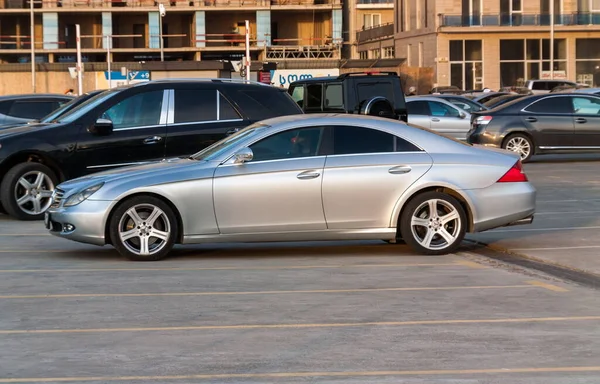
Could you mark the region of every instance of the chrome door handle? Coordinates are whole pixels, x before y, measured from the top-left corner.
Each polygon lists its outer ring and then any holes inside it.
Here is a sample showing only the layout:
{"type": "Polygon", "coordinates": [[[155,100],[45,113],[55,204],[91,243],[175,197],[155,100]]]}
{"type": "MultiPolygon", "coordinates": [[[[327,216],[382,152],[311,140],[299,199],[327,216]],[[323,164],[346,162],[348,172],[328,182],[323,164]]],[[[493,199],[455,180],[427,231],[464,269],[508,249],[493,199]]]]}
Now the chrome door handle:
{"type": "Polygon", "coordinates": [[[441,120],[437,118],[432,118],[431,121],[435,122],[439,122],[441,120]]]}
{"type": "Polygon", "coordinates": [[[162,137],[156,136],[152,136],[154,137],[149,137],[143,140],[143,143],[146,144],[155,144],[161,141],[162,139],[162,137]]]}
{"type": "Polygon", "coordinates": [[[584,118],[576,118],[575,121],[577,123],[585,123],[588,121],[584,118]]]}
{"type": "Polygon", "coordinates": [[[233,128],[235,129],[232,129],[226,132],[226,135],[231,135],[239,131],[241,129],[237,128],[233,128]]]}
{"type": "Polygon", "coordinates": [[[409,173],[412,169],[411,167],[406,165],[401,165],[403,166],[396,166],[389,169],[388,172],[391,174],[404,174],[409,173]]]}
{"type": "Polygon", "coordinates": [[[320,173],[316,172],[306,171],[308,172],[303,172],[297,175],[297,178],[301,180],[312,179],[316,178],[320,176],[320,173]]]}
{"type": "Polygon", "coordinates": [[[532,117],[528,117],[527,116],[526,121],[531,122],[537,122],[537,118],[532,117]]]}

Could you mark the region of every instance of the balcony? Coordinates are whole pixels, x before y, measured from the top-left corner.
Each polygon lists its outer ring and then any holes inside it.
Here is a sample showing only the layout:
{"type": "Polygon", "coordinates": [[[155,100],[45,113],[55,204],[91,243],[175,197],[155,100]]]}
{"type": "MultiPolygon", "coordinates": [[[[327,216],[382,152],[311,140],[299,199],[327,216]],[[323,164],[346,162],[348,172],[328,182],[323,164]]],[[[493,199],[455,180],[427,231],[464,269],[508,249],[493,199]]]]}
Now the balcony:
{"type": "Polygon", "coordinates": [[[388,23],[380,25],[367,29],[356,32],[356,39],[358,43],[359,43],[391,37],[394,35],[394,23],[388,23]]]}
{"type": "Polygon", "coordinates": [[[356,7],[359,9],[375,9],[388,8],[393,9],[394,7],[394,1],[392,0],[357,0],[356,7]]]}
{"type": "MultiPolygon", "coordinates": [[[[440,15],[440,27],[461,27],[484,26],[502,27],[507,26],[528,26],[532,27],[541,26],[550,26],[551,18],[550,14],[515,14],[483,15],[477,16],[449,15],[440,15]]],[[[572,13],[568,14],[558,14],[554,15],[554,25],[573,26],[600,25],[600,13],[572,13]]]]}
{"type": "MultiPolygon", "coordinates": [[[[204,9],[219,8],[245,8],[288,7],[313,7],[330,6],[334,5],[341,6],[341,0],[170,0],[163,1],[165,8],[185,8],[189,9],[200,8],[204,9]]],[[[156,0],[33,0],[35,9],[44,8],[76,9],[79,10],[88,9],[109,8],[124,9],[138,8],[155,9],[160,1],[156,0]]],[[[0,9],[10,9],[14,10],[23,9],[29,10],[29,0],[5,0],[0,2],[0,9]]]]}

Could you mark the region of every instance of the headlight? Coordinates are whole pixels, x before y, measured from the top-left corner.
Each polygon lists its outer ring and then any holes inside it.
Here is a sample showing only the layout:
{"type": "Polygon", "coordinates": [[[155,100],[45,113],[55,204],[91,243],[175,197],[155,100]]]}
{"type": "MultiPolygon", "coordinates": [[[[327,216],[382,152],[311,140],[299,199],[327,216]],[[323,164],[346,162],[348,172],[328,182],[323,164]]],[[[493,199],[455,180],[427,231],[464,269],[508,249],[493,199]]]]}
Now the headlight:
{"type": "Polygon", "coordinates": [[[64,206],[67,207],[74,206],[79,204],[87,199],[101,188],[104,184],[104,182],[85,189],[71,196],[65,201],[64,206]]]}

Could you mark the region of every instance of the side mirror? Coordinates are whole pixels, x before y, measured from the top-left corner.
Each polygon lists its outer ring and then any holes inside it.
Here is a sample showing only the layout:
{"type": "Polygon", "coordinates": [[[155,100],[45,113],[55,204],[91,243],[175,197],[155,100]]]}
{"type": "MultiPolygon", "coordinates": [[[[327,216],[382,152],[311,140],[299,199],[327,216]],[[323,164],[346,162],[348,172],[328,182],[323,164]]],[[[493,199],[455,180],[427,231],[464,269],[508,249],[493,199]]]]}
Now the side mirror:
{"type": "Polygon", "coordinates": [[[461,119],[465,119],[467,116],[467,114],[466,113],[461,111],[459,114],[459,116],[461,119]]]}
{"type": "Polygon", "coordinates": [[[247,147],[241,149],[234,154],[234,163],[236,164],[240,164],[251,161],[253,158],[253,153],[251,149],[247,147]]]}
{"type": "Polygon", "coordinates": [[[91,128],[90,126],[89,132],[95,135],[102,136],[106,136],[112,134],[113,130],[113,124],[111,120],[103,118],[99,118],[91,128]]]}

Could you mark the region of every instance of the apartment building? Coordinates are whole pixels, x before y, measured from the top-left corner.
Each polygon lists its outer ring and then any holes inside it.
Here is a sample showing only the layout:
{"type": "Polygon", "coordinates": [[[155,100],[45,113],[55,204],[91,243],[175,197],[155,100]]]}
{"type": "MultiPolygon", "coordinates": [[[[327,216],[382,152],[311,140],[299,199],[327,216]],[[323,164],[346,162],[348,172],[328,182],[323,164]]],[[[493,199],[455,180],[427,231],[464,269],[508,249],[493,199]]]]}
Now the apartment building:
{"type": "Polygon", "coordinates": [[[344,36],[350,48],[347,51],[348,58],[365,60],[374,59],[390,59],[395,57],[394,48],[394,0],[345,0],[344,7],[346,11],[344,16],[345,26],[344,30],[349,32],[344,36]]]}
{"type": "Polygon", "coordinates": [[[600,0],[554,0],[554,10],[550,10],[552,0],[396,0],[394,33],[396,56],[405,58],[409,66],[431,67],[435,69],[435,81],[439,86],[454,85],[462,89],[499,88],[503,86],[521,85],[525,80],[545,78],[567,79],[600,87],[600,0]],[[554,13],[554,35],[551,34],[551,17],[554,13]]]}
{"type": "MultiPolygon", "coordinates": [[[[163,40],[164,61],[211,61],[240,60],[245,53],[245,20],[250,20],[251,48],[251,59],[255,61],[269,61],[339,59],[342,39],[342,0],[34,0],[34,44],[37,63],[59,63],[74,62],[76,58],[75,24],[80,24],[83,62],[106,62],[109,53],[113,62],[143,62],[160,60],[161,36],[163,40]],[[159,11],[160,2],[167,12],[162,18],[159,11]]],[[[0,0],[0,63],[30,63],[30,0],[0,0]]]]}

